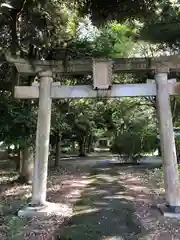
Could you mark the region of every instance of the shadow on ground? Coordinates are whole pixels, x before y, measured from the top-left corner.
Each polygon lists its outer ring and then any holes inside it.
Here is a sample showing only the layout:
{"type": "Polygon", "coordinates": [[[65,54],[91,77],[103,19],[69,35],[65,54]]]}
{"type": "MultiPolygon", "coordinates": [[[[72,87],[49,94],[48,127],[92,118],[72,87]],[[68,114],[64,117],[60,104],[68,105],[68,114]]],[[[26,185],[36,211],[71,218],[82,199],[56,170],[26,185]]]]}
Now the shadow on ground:
{"type": "Polygon", "coordinates": [[[140,222],[135,215],[135,211],[133,203],[132,198],[127,192],[125,187],[122,186],[121,178],[119,173],[116,168],[107,168],[103,168],[93,169],[89,177],[92,181],[92,183],[88,185],[82,195],[81,199],[75,204],[73,217],[69,220],[68,225],[64,232],[58,235],[57,239],[68,240],[114,240],[125,240],[123,239],[132,240],[141,239],[146,233],[140,222]]]}

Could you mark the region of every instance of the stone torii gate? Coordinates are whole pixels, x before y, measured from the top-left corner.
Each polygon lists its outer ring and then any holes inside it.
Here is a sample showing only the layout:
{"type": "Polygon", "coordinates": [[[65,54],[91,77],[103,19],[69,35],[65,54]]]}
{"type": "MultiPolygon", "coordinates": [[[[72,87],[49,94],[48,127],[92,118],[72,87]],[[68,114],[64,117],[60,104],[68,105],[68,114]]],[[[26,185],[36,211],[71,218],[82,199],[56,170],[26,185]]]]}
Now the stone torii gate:
{"type": "Polygon", "coordinates": [[[178,212],[180,205],[180,192],[176,153],[170,101],[170,95],[180,95],[180,84],[173,81],[168,81],[168,75],[169,71],[180,71],[180,56],[165,56],[158,58],[151,59],[139,58],[119,59],[115,60],[93,59],[86,59],[69,61],[65,72],[62,61],[29,61],[11,56],[7,56],[7,60],[15,65],[19,73],[22,75],[30,76],[37,75],[41,83],[30,86],[15,86],[15,98],[22,99],[35,99],[39,98],[39,106],[36,139],[36,151],[34,171],[31,207],[19,211],[19,215],[30,216],[40,214],[46,215],[50,213],[62,211],[54,205],[49,205],[46,201],[46,191],[48,164],[49,144],[51,113],[51,107],[52,99],[77,98],[89,98],[104,97],[113,98],[129,96],[129,97],[146,96],[157,96],[158,114],[163,161],[164,171],[164,177],[166,196],[166,208],[164,212],[164,216],[173,216],[178,212]],[[121,72],[136,72],[138,71],[145,72],[150,71],[154,71],[155,75],[155,80],[149,80],[145,83],[139,84],[116,84],[112,85],[112,73],[117,74],[121,72]],[[78,74],[87,75],[93,73],[93,86],[89,85],[64,86],[56,82],[53,83],[53,74],[59,74],[61,75],[65,74],[70,76],[78,74]],[[46,206],[42,211],[41,206],[46,206]]]}

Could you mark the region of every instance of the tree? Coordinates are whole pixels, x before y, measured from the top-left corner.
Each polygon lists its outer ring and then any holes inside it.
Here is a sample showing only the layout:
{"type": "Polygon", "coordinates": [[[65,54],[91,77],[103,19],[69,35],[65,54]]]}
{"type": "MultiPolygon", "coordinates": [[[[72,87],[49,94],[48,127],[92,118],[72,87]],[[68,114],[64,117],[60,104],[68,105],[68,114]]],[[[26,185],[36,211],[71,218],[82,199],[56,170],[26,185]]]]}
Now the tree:
{"type": "MultiPolygon", "coordinates": [[[[52,122],[54,127],[52,128],[53,134],[59,132],[62,138],[70,137],[71,141],[77,141],[79,145],[80,155],[84,157],[86,150],[91,148],[92,139],[95,138],[94,130],[96,127],[93,119],[96,117],[95,104],[97,104],[97,100],[82,100],[70,101],[64,100],[66,101],[57,101],[55,105],[54,103],[53,118],[52,122]],[[65,133],[64,135],[63,130],[65,133]]],[[[88,56],[99,57],[113,57],[128,56],[129,52],[133,47],[133,30],[127,25],[123,25],[113,22],[108,24],[104,27],[97,31],[93,37],[89,39],[79,36],[78,38],[74,38],[74,40],[68,44],[66,50],[69,58],[76,58],[88,56]]],[[[75,76],[74,79],[61,79],[60,82],[67,85],[72,84],[92,84],[92,78],[88,76],[88,78],[83,76],[75,76]]],[[[53,56],[57,59],[58,59],[58,56],[53,56]]]]}
{"type": "Polygon", "coordinates": [[[101,0],[83,0],[85,1],[80,0],[78,1],[77,1],[79,6],[79,10],[82,15],[87,15],[88,13],[91,17],[92,22],[96,25],[100,25],[112,20],[124,21],[128,19],[138,19],[147,18],[155,12],[157,8],[157,3],[162,1],[146,0],[148,1],[139,0],[135,1],[131,0],[125,1],[112,0],[108,0],[105,2],[101,0]]]}
{"type": "MultiPolygon", "coordinates": [[[[0,99],[0,107],[2,110],[0,122],[0,139],[7,145],[13,145],[22,152],[22,159],[21,168],[17,170],[20,171],[20,180],[27,182],[32,181],[32,176],[34,151],[34,147],[36,128],[36,120],[37,106],[35,103],[34,105],[28,102],[24,101],[23,103],[17,100],[13,100],[10,96],[10,92],[1,92],[0,99]]],[[[19,167],[19,159],[17,159],[16,162],[19,167]]]]}
{"type": "Polygon", "coordinates": [[[163,1],[162,3],[158,5],[158,11],[145,21],[142,28],[140,28],[140,38],[154,43],[158,43],[165,44],[164,46],[169,47],[172,49],[177,49],[177,46],[179,46],[180,38],[179,32],[180,28],[179,26],[180,18],[180,8],[178,4],[175,4],[171,1],[163,1]]]}
{"type": "MultiPolygon", "coordinates": [[[[77,23],[77,16],[76,12],[70,5],[66,5],[60,1],[47,1],[12,1],[1,5],[1,11],[0,20],[3,27],[1,31],[0,41],[3,47],[1,52],[11,52],[11,54],[29,58],[30,59],[51,58],[50,54],[53,48],[58,46],[62,48],[64,43],[68,42],[75,34],[77,23]]],[[[5,143],[10,144],[10,143],[20,147],[24,161],[22,161],[22,167],[20,173],[20,177],[24,178],[25,181],[30,179],[32,174],[32,169],[34,146],[32,146],[35,141],[35,137],[36,119],[34,122],[34,115],[36,115],[36,104],[32,101],[15,101],[10,94],[15,85],[19,84],[19,77],[16,71],[15,67],[6,62],[1,65],[1,74],[3,81],[2,88],[11,92],[5,92],[7,99],[3,98],[2,101],[2,106],[4,103],[9,112],[4,117],[10,119],[7,122],[2,120],[1,124],[2,130],[2,134],[1,138],[5,143]],[[14,119],[12,114],[17,114],[18,117],[14,119]],[[21,131],[16,129],[17,124],[21,131]],[[31,168],[31,174],[28,173],[31,168]]],[[[33,79],[21,78],[21,83],[23,82],[30,85],[33,79]]],[[[64,55],[59,58],[65,58],[64,55]]]]}
{"type": "Polygon", "coordinates": [[[53,104],[52,111],[51,130],[50,144],[51,144],[53,150],[55,147],[55,157],[54,166],[57,167],[59,166],[60,157],[60,153],[61,149],[60,150],[61,142],[62,141],[67,141],[67,138],[73,138],[72,131],[72,126],[70,122],[68,122],[69,106],[71,100],[64,100],[60,101],[54,101],[53,104]]]}
{"type": "Polygon", "coordinates": [[[130,157],[135,157],[142,153],[151,152],[156,149],[156,134],[157,136],[156,127],[156,120],[157,119],[153,118],[154,112],[154,108],[147,106],[147,102],[141,99],[133,99],[127,98],[122,100],[118,100],[113,103],[115,109],[112,115],[112,120],[115,126],[113,133],[114,134],[113,138],[112,151],[117,153],[124,154],[130,157]]]}
{"type": "MultiPolygon", "coordinates": [[[[130,23],[120,24],[115,21],[107,24],[97,30],[95,35],[91,38],[83,38],[78,35],[80,17],[77,8],[73,8],[75,2],[64,1],[42,1],[20,1],[18,6],[16,2],[12,0],[11,4],[14,8],[9,10],[8,14],[4,12],[1,16],[4,23],[3,34],[1,37],[1,42],[6,42],[5,49],[7,49],[11,46],[11,53],[19,55],[31,59],[35,58],[53,60],[64,60],[64,66],[67,60],[72,58],[87,57],[103,57],[108,58],[125,57],[129,56],[134,46],[134,39],[136,32],[130,23]],[[17,24],[12,25],[12,17],[13,11],[17,12],[15,22],[17,24]],[[12,48],[13,38],[16,43],[12,48]]],[[[76,140],[79,144],[80,155],[84,155],[89,147],[92,140],[96,135],[97,129],[103,129],[104,132],[116,131],[117,126],[112,120],[113,111],[118,111],[116,108],[112,109],[110,105],[103,101],[104,107],[98,113],[100,106],[96,107],[97,100],[88,100],[66,101],[58,101],[53,104],[52,123],[51,135],[55,137],[56,153],[56,164],[58,165],[60,146],[60,141],[70,139],[72,142],[76,140]],[[98,123],[97,119],[101,120],[103,123],[98,123]]],[[[65,79],[65,84],[72,84],[92,83],[92,77],[77,76],[70,79],[65,79]]],[[[138,4],[142,7],[139,12],[145,8],[145,4],[138,0],[138,4]]],[[[36,112],[33,101],[29,103],[35,114],[36,112]]],[[[146,6],[149,6],[152,11],[154,2],[149,2],[146,6]]],[[[97,1],[98,7],[97,12],[102,7],[101,3],[97,1]]],[[[23,125],[25,130],[28,125],[28,121],[23,125]]],[[[21,79],[21,81],[27,83],[28,79],[21,79]]],[[[125,8],[131,9],[133,8],[124,5],[125,8]]],[[[132,75],[130,81],[135,81],[132,75]]],[[[57,76],[56,81],[62,80],[57,76]]],[[[122,80],[127,81],[126,75],[122,80]]],[[[83,7],[87,4],[84,1],[83,7]]],[[[125,19],[128,14],[121,19],[125,19]]],[[[117,78],[114,81],[119,82],[117,78]]],[[[32,139],[30,136],[26,138],[32,139]]],[[[121,2],[122,10],[123,6],[121,2]]]]}
{"type": "Polygon", "coordinates": [[[89,100],[83,100],[83,99],[78,101],[76,100],[72,101],[69,107],[67,122],[71,127],[72,135],[71,136],[72,141],[77,141],[77,142],[79,146],[79,156],[84,156],[86,155],[87,145],[89,141],[89,140],[93,135],[93,128],[95,127],[93,119],[93,112],[94,114],[93,105],[94,107],[93,101],[89,100]]]}
{"type": "Polygon", "coordinates": [[[120,24],[115,21],[113,21],[108,23],[104,26],[98,29],[96,29],[96,34],[93,35],[92,38],[84,36],[82,37],[74,38],[74,41],[70,42],[67,46],[67,50],[69,54],[69,57],[75,58],[86,57],[93,57],[98,58],[100,57],[109,58],[128,57],[131,52],[134,46],[134,38],[135,34],[134,29],[129,26],[131,25],[125,24],[120,24]]]}

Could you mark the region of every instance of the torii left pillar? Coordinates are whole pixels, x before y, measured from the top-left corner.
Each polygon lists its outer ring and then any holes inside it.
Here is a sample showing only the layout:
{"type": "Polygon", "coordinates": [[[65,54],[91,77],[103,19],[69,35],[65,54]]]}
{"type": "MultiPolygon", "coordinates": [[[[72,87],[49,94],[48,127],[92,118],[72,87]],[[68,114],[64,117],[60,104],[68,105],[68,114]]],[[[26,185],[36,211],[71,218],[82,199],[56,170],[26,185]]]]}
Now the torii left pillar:
{"type": "Polygon", "coordinates": [[[19,211],[18,214],[20,216],[45,216],[53,214],[61,215],[66,216],[70,216],[72,212],[66,205],[54,203],[50,203],[46,201],[47,185],[48,162],[49,150],[49,146],[51,114],[51,107],[52,103],[51,94],[51,87],[53,80],[51,71],[47,70],[48,71],[42,71],[37,74],[40,80],[39,91],[39,105],[37,125],[36,138],[36,149],[33,179],[32,194],[32,198],[31,202],[28,207],[19,211]]]}
{"type": "Polygon", "coordinates": [[[50,133],[51,111],[51,107],[52,103],[51,94],[51,85],[53,81],[52,75],[52,71],[43,71],[38,74],[40,80],[39,91],[39,102],[38,119],[37,123],[36,142],[36,148],[35,159],[33,179],[32,194],[32,206],[35,205],[45,205],[46,201],[47,183],[48,161],[49,151],[49,139],[50,133]]]}

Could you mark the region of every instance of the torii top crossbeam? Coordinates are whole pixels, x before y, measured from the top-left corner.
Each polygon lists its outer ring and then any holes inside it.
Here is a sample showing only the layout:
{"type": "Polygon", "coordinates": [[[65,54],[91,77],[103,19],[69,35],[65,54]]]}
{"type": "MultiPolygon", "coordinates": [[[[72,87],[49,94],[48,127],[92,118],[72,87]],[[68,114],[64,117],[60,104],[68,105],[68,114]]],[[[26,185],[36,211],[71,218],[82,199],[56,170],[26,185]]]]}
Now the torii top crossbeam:
{"type": "MultiPolygon", "coordinates": [[[[17,58],[10,56],[6,56],[6,59],[10,62],[14,63],[17,69],[20,74],[33,75],[37,72],[41,71],[48,68],[52,70],[55,73],[59,74],[80,75],[84,75],[92,73],[93,59],[89,58],[76,60],[69,60],[65,70],[63,61],[44,61],[46,60],[41,61],[33,60],[34,61],[26,60],[21,58],[17,58]]],[[[163,56],[155,58],[118,58],[120,59],[109,60],[109,64],[113,67],[112,68],[113,73],[128,72],[148,71],[152,70],[156,70],[157,66],[162,65],[167,68],[171,71],[180,71],[180,55],[173,55],[171,56],[163,56]]],[[[104,61],[103,59],[99,59],[100,62],[104,61]]]]}

